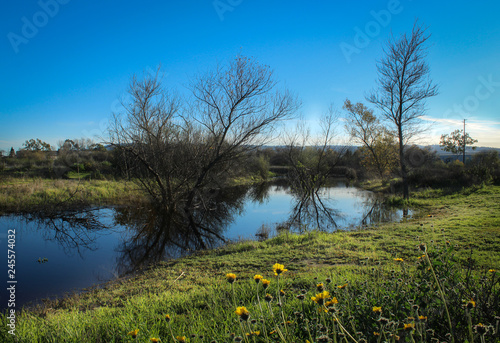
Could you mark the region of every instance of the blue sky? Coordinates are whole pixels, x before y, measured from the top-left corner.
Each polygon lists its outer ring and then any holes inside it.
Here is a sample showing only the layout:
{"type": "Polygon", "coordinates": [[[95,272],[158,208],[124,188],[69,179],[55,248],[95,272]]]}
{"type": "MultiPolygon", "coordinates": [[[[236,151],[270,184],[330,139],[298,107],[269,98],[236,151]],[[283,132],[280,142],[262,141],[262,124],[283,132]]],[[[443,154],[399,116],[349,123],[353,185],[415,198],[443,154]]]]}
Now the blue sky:
{"type": "Polygon", "coordinates": [[[0,15],[0,149],[20,148],[26,139],[39,138],[53,145],[67,138],[94,138],[102,135],[112,111],[117,109],[117,101],[126,90],[130,76],[161,64],[166,76],[166,85],[184,92],[191,77],[233,58],[238,54],[255,57],[258,61],[271,67],[282,84],[297,94],[302,101],[302,115],[313,123],[332,103],[340,109],[346,97],[355,102],[364,101],[364,96],[376,86],[376,61],[383,56],[382,47],[392,33],[396,35],[410,31],[416,19],[427,27],[430,35],[427,60],[431,70],[431,77],[440,86],[440,95],[427,101],[426,121],[434,124],[421,139],[420,143],[437,144],[440,135],[461,128],[461,121],[466,118],[471,136],[478,139],[480,146],[500,147],[500,25],[498,21],[500,2],[486,1],[473,4],[467,1],[441,2],[421,0],[357,1],[286,1],[241,0],[125,1],[40,0],[36,1],[9,1],[0,15]]]}

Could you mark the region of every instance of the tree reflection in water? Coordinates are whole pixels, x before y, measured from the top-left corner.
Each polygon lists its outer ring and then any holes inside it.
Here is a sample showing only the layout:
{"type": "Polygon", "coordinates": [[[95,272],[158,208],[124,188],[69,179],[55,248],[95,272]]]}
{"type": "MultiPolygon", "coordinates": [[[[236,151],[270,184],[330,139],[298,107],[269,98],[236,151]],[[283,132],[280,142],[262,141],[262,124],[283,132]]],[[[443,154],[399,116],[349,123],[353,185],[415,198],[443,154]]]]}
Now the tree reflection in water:
{"type": "MultiPolygon", "coordinates": [[[[338,210],[342,206],[331,201],[337,198],[335,190],[345,185],[339,183],[336,188],[323,188],[310,192],[300,192],[284,183],[265,183],[249,187],[243,186],[214,190],[207,190],[196,206],[187,212],[182,204],[167,211],[158,206],[145,204],[105,210],[97,208],[32,213],[23,215],[25,221],[36,222],[46,241],[55,241],[62,247],[67,255],[77,253],[81,255],[84,250],[98,250],[97,242],[100,236],[116,232],[113,228],[121,231],[126,228],[126,237],[117,249],[116,274],[123,275],[160,261],[185,255],[197,250],[216,247],[225,242],[226,231],[236,218],[243,214],[245,204],[252,202],[265,206],[275,192],[285,191],[295,200],[288,218],[283,225],[278,223],[276,227],[285,227],[298,232],[313,229],[328,231],[353,228],[383,222],[399,220],[401,210],[386,207],[381,199],[372,193],[349,188],[349,192],[356,193],[350,196],[357,199],[356,206],[361,214],[356,218],[344,218],[343,213],[352,209],[338,210]],[[331,190],[334,194],[326,194],[331,190]]],[[[258,227],[254,227],[257,234],[258,227]]]]}
{"type": "Polygon", "coordinates": [[[115,223],[128,227],[133,233],[131,238],[123,243],[119,249],[121,253],[117,268],[120,275],[128,273],[152,263],[171,258],[176,258],[197,250],[214,247],[226,241],[223,234],[236,215],[241,214],[249,187],[234,187],[223,191],[208,191],[212,196],[204,198],[204,206],[199,206],[193,209],[188,213],[182,210],[175,210],[168,212],[163,211],[160,207],[151,206],[145,207],[127,207],[116,209],[115,223]]]}
{"type": "Polygon", "coordinates": [[[66,255],[71,255],[76,251],[81,257],[84,250],[88,250],[92,251],[97,250],[96,241],[100,235],[109,233],[110,228],[102,222],[102,218],[96,209],[88,208],[84,209],[39,211],[31,213],[26,213],[22,215],[26,222],[34,222],[46,241],[55,241],[62,247],[66,255]]]}

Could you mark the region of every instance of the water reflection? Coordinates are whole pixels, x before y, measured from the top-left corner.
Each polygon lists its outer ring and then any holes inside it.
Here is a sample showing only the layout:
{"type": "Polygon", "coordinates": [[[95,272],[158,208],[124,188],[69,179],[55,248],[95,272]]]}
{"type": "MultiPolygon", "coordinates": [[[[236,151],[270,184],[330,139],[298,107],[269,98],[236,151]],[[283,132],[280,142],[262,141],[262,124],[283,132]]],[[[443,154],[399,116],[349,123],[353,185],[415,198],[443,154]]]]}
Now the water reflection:
{"type": "Polygon", "coordinates": [[[182,204],[169,212],[157,206],[136,205],[127,207],[82,209],[67,211],[40,212],[22,215],[0,217],[0,227],[16,230],[17,265],[19,272],[19,304],[81,288],[127,274],[155,262],[185,255],[200,249],[216,247],[227,240],[254,238],[264,223],[268,227],[286,227],[291,230],[303,231],[306,227],[328,231],[339,229],[349,229],[386,221],[399,221],[403,215],[403,210],[385,207],[381,199],[372,193],[360,190],[342,183],[318,190],[312,198],[294,190],[284,183],[268,183],[250,187],[236,187],[220,190],[208,190],[200,205],[186,212],[182,204]],[[49,263],[36,263],[37,259],[48,257],[49,263]]]}
{"type": "Polygon", "coordinates": [[[132,232],[130,239],[124,241],[118,249],[121,255],[119,259],[117,268],[120,275],[131,272],[148,264],[171,258],[176,258],[196,250],[214,247],[225,241],[224,232],[233,220],[234,216],[242,212],[246,195],[248,194],[248,187],[234,187],[223,192],[215,190],[211,192],[211,196],[204,199],[204,205],[195,208],[188,212],[182,210],[174,209],[167,212],[160,207],[151,206],[145,207],[129,207],[116,209],[115,222],[126,227],[132,232]]]}
{"type": "Polygon", "coordinates": [[[25,222],[33,224],[41,234],[44,241],[49,241],[56,242],[64,251],[68,255],[75,253],[75,252],[82,256],[82,252],[86,250],[94,251],[97,249],[96,242],[99,236],[104,233],[109,232],[110,228],[104,221],[101,215],[96,214],[96,209],[85,209],[57,211],[55,210],[49,211],[39,211],[32,213],[27,213],[22,215],[25,222]]]}

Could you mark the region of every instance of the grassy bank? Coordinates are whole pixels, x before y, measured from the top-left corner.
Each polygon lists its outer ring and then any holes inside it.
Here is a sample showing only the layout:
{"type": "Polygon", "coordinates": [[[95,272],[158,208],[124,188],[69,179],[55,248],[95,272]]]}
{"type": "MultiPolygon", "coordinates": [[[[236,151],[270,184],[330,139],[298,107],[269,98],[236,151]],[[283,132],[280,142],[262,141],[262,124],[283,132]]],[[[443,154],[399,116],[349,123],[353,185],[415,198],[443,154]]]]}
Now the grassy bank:
{"type": "Polygon", "coordinates": [[[157,265],[132,278],[120,280],[59,301],[47,302],[45,306],[17,313],[15,337],[9,334],[8,319],[3,315],[0,331],[0,342],[151,342],[150,338],[159,338],[163,342],[181,341],[198,342],[307,342],[499,342],[500,289],[498,272],[500,265],[500,187],[483,187],[450,194],[439,190],[416,193],[411,205],[418,208],[418,217],[403,223],[385,225],[360,231],[327,233],[313,232],[302,235],[284,234],[263,242],[241,242],[157,265]],[[275,263],[283,264],[287,270],[277,276],[272,270],[275,263]],[[266,290],[261,280],[255,281],[256,274],[271,282],[266,290]],[[233,272],[237,278],[231,282],[233,272]]]}
{"type": "Polygon", "coordinates": [[[135,183],[128,181],[91,180],[85,180],[79,181],[75,179],[67,180],[58,179],[24,178],[0,178],[0,213],[32,211],[53,206],[63,207],[64,206],[113,205],[123,204],[143,198],[142,194],[135,183]]]}

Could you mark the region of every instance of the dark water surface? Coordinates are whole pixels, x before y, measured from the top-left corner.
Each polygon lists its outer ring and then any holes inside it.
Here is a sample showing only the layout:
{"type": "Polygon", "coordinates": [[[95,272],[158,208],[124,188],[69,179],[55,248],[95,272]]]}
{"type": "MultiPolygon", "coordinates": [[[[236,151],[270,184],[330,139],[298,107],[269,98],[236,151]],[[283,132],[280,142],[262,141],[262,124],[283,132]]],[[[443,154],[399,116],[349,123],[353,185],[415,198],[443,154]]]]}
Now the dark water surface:
{"type": "Polygon", "coordinates": [[[306,200],[293,194],[287,186],[265,185],[257,187],[239,187],[214,194],[213,211],[194,213],[200,229],[193,233],[192,229],[184,228],[181,217],[176,217],[175,213],[166,214],[150,208],[97,208],[74,212],[50,213],[41,213],[26,215],[12,215],[0,217],[0,250],[3,261],[0,266],[1,279],[0,309],[8,308],[8,300],[13,297],[7,288],[15,284],[15,309],[20,310],[21,305],[38,302],[42,299],[61,295],[107,281],[137,270],[151,262],[183,256],[203,246],[214,247],[224,243],[220,240],[256,239],[256,234],[263,225],[271,228],[278,224],[299,232],[307,223],[309,227],[330,231],[341,229],[345,230],[378,223],[400,221],[403,217],[403,210],[385,207],[373,193],[339,183],[333,187],[322,188],[319,194],[320,204],[306,200]],[[8,265],[7,258],[9,230],[15,230],[15,265],[8,265]],[[14,279],[9,279],[9,269],[15,269],[14,279]]]}

